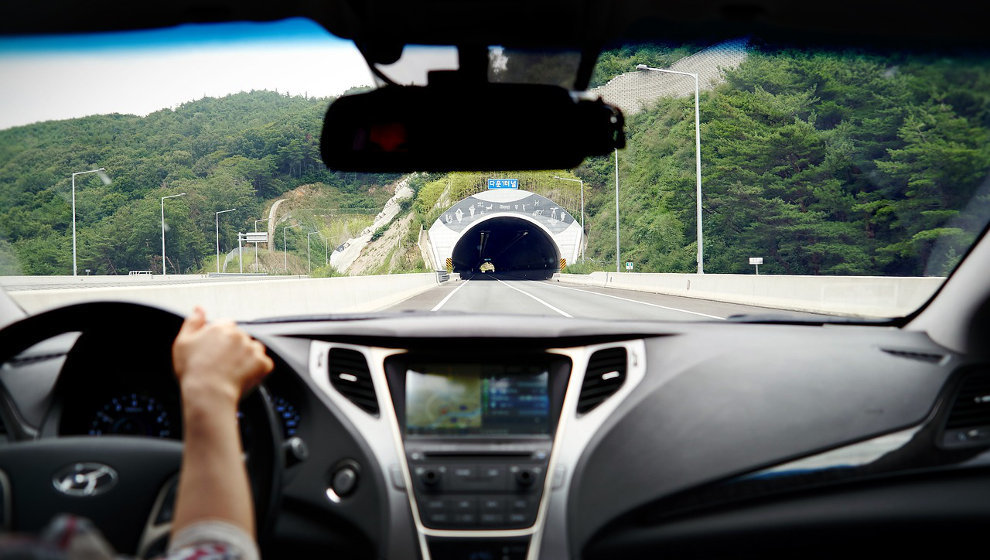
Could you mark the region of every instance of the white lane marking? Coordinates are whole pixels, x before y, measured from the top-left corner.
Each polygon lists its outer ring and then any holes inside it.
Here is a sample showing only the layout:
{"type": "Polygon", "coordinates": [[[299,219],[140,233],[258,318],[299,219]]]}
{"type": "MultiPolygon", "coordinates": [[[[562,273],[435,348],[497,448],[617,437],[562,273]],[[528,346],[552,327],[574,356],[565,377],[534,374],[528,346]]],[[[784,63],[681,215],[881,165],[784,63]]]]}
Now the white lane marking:
{"type": "Polygon", "coordinates": [[[618,296],[569,287],[562,286],[555,284],[550,284],[562,289],[572,290],[580,292],[602,296],[643,305],[659,308],[666,310],[680,312],[720,320],[726,320],[726,318],[672,307],[626,298],[618,296]]]}
{"type": "Polygon", "coordinates": [[[495,278],[498,282],[535,300],[536,301],[549,308],[565,317],[573,318],[573,316],[558,308],[527,292],[513,286],[497,278],[495,278]]]}
{"type": "Polygon", "coordinates": [[[435,311],[439,310],[442,306],[448,302],[455,293],[466,285],[470,280],[463,280],[463,283],[457,287],[449,294],[436,305],[431,311],[435,311]]]}

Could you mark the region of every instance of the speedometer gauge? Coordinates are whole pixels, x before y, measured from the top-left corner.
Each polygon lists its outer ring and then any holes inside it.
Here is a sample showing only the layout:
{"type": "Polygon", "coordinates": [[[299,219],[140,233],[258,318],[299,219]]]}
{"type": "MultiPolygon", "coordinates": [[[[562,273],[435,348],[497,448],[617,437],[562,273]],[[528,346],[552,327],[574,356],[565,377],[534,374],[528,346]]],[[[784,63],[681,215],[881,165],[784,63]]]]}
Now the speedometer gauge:
{"type": "Polygon", "coordinates": [[[173,438],[173,426],[167,410],[160,402],[153,397],[139,393],[130,393],[113,398],[98,410],[90,423],[89,435],[137,435],[164,438],[173,438]]]}

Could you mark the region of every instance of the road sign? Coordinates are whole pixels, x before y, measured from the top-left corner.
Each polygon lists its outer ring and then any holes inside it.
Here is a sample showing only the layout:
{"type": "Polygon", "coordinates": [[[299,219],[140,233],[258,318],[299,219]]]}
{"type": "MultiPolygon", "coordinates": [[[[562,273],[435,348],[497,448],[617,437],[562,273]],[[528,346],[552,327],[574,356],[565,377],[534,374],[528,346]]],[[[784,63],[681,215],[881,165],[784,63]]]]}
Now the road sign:
{"type": "Polygon", "coordinates": [[[559,261],[559,267],[561,270],[565,268],[567,266],[567,262],[566,258],[560,258],[559,261]]]}
{"type": "Polygon", "coordinates": [[[248,243],[268,243],[268,232],[249,232],[244,234],[244,241],[248,243]]]}
{"type": "Polygon", "coordinates": [[[518,179],[496,179],[488,178],[488,189],[518,189],[518,179]]]}
{"type": "Polygon", "coordinates": [[[629,271],[633,270],[634,266],[634,263],[630,261],[625,263],[625,268],[628,272],[629,271]]]}
{"type": "Polygon", "coordinates": [[[759,272],[759,265],[764,263],[763,262],[763,258],[761,257],[750,257],[749,260],[749,264],[755,266],[756,273],[758,276],[759,272]]]}

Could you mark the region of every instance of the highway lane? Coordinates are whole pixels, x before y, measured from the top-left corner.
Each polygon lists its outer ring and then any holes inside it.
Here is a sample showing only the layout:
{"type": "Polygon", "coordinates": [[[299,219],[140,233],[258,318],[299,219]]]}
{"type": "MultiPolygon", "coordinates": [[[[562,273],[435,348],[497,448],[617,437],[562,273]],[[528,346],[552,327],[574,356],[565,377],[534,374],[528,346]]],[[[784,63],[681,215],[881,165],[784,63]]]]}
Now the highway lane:
{"type": "Polygon", "coordinates": [[[811,318],[823,316],[804,313],[627,290],[582,286],[550,281],[519,280],[502,275],[475,275],[472,279],[446,283],[384,310],[387,311],[421,310],[426,311],[460,311],[476,313],[497,313],[625,320],[694,321],[720,321],[737,314],[772,314],[798,318],[811,318]]]}

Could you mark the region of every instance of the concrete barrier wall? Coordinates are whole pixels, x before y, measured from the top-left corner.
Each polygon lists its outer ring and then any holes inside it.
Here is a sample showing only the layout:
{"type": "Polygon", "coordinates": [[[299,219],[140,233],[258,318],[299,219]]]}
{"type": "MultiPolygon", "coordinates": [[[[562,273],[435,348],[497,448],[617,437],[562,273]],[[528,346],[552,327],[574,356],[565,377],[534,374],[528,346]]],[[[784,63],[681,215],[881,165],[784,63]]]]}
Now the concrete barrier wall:
{"type": "Polygon", "coordinates": [[[202,279],[198,282],[187,281],[157,285],[152,281],[135,281],[125,286],[18,290],[7,292],[26,312],[34,313],[72,303],[107,300],[136,302],[157,306],[187,315],[195,305],[203,305],[210,317],[242,320],[295,315],[332,314],[377,311],[436,286],[438,282],[437,275],[432,273],[345,277],[317,279],[278,279],[235,281],[228,279],[219,282],[202,279]]]}
{"type": "Polygon", "coordinates": [[[803,276],[630,273],[597,272],[587,275],[561,274],[554,277],[560,282],[643,291],[780,309],[868,317],[882,317],[903,316],[915,310],[932,296],[945,279],[941,277],[879,277],[803,276]]]}
{"type": "Polygon", "coordinates": [[[238,282],[258,281],[265,282],[280,280],[309,278],[304,275],[279,275],[223,273],[219,275],[211,273],[210,274],[156,275],[117,275],[71,276],[67,275],[49,276],[0,276],[0,287],[9,292],[23,290],[85,288],[119,286],[157,286],[171,284],[238,282]]]}

